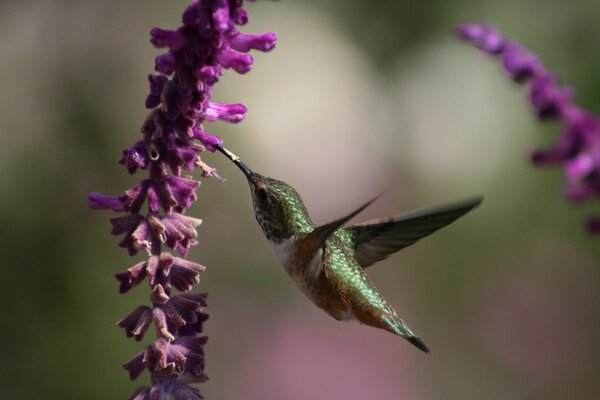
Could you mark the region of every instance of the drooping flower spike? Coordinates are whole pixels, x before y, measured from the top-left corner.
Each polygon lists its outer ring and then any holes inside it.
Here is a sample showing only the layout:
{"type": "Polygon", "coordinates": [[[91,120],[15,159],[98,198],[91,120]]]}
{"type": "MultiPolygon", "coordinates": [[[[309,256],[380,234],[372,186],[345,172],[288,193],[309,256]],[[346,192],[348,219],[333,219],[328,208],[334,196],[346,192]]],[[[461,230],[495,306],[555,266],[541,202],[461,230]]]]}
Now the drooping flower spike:
{"type": "Polygon", "coordinates": [[[141,127],[142,139],[123,151],[119,161],[131,175],[143,169],[149,176],[119,196],[107,196],[93,192],[88,196],[90,208],[110,210],[125,214],[110,219],[113,234],[124,236],[118,245],[126,248],[132,256],[144,251],[149,258],[116,275],[121,293],[125,293],[147,280],[150,287],[150,306],[140,305],[116,324],[124,330],[127,337],[142,340],[153,325],[156,336],[156,340],[123,366],[134,380],[147,369],[150,375],[151,386],[138,388],[129,399],[136,400],[187,400],[202,399],[199,391],[187,384],[205,381],[203,348],[207,338],[199,335],[208,316],[205,312],[207,293],[189,293],[200,281],[200,274],[205,270],[203,266],[173,255],[164,249],[169,247],[185,257],[190,247],[198,243],[196,229],[202,221],[184,214],[197,199],[196,193],[201,181],[182,175],[183,171],[199,170],[201,177],[217,177],[216,170],[200,160],[200,154],[206,149],[212,152],[222,143],[221,139],[205,131],[204,123],[218,121],[237,123],[243,120],[247,110],[243,104],[224,104],[211,101],[213,87],[228,68],[242,74],[250,71],[254,59],[247,53],[251,50],[268,51],[274,48],[277,37],[274,33],[246,34],[238,31],[235,26],[245,24],[248,19],[242,0],[193,0],[182,14],[183,25],[176,30],[152,29],[150,33],[152,45],[167,50],[155,58],[155,73],[148,75],[149,91],[145,104],[150,111],[141,127]]]}
{"type": "MultiPolygon", "coordinates": [[[[487,53],[501,58],[503,69],[509,77],[519,84],[528,85],[530,104],[540,120],[558,120],[563,127],[553,147],[533,151],[530,156],[533,163],[538,166],[549,165],[561,165],[566,177],[565,194],[568,199],[577,202],[600,197],[600,121],[596,116],[574,104],[574,91],[570,87],[562,86],[557,76],[543,66],[539,58],[524,47],[501,36],[499,32],[492,26],[472,24],[464,24],[456,28],[457,35],[487,53]]],[[[600,217],[592,216],[587,220],[587,228],[592,233],[600,233],[600,217]]]]}

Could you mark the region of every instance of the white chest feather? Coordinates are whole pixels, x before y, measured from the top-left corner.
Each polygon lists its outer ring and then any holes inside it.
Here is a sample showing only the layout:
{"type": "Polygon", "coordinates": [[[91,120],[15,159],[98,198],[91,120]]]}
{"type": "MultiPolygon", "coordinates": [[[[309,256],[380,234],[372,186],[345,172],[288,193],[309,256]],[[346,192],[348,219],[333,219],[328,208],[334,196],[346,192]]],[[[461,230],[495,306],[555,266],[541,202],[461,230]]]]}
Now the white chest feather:
{"type": "Polygon", "coordinates": [[[279,262],[290,276],[305,294],[307,287],[313,280],[317,279],[322,269],[322,251],[319,249],[306,265],[298,265],[299,256],[296,253],[297,248],[290,239],[286,239],[279,243],[270,242],[279,262]]]}
{"type": "Polygon", "coordinates": [[[290,239],[284,239],[281,243],[270,242],[276,256],[279,262],[284,268],[290,274],[290,269],[293,263],[294,255],[294,248],[293,244],[290,239]]]}

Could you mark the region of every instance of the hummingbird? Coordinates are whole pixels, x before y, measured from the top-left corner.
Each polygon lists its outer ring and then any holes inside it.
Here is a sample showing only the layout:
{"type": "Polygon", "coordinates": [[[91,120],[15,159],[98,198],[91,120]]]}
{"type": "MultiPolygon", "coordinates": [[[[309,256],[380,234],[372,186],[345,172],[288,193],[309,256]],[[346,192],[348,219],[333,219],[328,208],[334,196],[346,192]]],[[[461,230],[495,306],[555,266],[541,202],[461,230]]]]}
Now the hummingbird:
{"type": "Polygon", "coordinates": [[[254,172],[234,154],[217,144],[217,149],[235,163],[244,174],[249,183],[256,218],[280,263],[299,289],[317,306],[337,320],[356,320],[363,324],[382,329],[404,338],[426,354],[430,351],[423,341],[415,335],[381,294],[365,272],[366,268],[377,262],[446,226],[482,203],[482,197],[423,211],[368,221],[355,225],[343,227],[345,223],[374,202],[379,196],[375,197],[347,215],[321,226],[314,225],[298,192],[287,183],[254,172]]]}

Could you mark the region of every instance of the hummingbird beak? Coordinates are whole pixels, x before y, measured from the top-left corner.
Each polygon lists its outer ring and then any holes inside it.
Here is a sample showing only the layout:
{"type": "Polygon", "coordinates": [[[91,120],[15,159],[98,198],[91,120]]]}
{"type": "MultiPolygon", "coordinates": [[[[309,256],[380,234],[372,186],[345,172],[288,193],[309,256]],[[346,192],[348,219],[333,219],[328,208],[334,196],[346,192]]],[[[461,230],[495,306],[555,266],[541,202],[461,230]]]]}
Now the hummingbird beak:
{"type": "Polygon", "coordinates": [[[222,153],[234,163],[244,174],[249,181],[253,181],[254,174],[248,167],[246,164],[241,161],[239,157],[234,154],[220,145],[216,145],[215,148],[222,153]]]}

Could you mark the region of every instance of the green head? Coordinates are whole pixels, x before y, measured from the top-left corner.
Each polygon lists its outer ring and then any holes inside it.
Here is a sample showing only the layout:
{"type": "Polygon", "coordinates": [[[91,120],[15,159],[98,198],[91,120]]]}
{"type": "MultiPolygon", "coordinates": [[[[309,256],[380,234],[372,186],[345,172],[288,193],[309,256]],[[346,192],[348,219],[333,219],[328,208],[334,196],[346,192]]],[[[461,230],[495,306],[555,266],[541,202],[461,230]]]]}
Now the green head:
{"type": "Polygon", "coordinates": [[[310,233],[314,227],[309,217],[306,209],[300,196],[294,188],[285,182],[261,175],[250,170],[237,156],[220,146],[216,147],[237,165],[247,178],[250,188],[256,218],[268,240],[278,243],[299,233],[310,233]]]}

